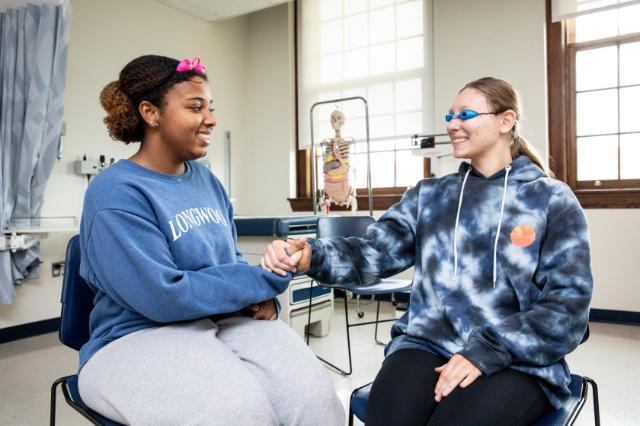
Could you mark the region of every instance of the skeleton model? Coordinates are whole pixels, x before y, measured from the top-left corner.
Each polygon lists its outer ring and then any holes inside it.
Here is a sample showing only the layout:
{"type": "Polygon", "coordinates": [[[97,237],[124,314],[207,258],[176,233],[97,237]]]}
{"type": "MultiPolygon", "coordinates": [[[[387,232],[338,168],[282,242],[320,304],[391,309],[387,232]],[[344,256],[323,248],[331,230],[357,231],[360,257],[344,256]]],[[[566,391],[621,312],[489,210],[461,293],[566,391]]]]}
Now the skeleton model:
{"type": "Polygon", "coordinates": [[[341,135],[341,129],[345,121],[345,117],[343,113],[337,110],[331,113],[331,123],[332,127],[335,131],[335,137],[323,140],[321,144],[323,148],[323,166],[324,186],[319,204],[319,210],[329,215],[331,203],[341,206],[351,207],[352,212],[357,211],[357,204],[355,188],[350,183],[350,148],[354,141],[352,138],[343,138],[341,135]]]}

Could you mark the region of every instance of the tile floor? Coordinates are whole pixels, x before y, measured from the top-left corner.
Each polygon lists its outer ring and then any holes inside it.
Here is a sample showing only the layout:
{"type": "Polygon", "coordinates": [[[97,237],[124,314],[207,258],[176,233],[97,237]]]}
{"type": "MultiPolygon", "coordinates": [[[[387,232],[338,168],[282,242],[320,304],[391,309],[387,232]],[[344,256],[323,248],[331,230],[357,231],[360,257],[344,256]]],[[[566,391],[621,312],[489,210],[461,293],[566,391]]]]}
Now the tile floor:
{"type": "MultiPolygon", "coordinates": [[[[58,342],[56,332],[0,345],[0,425],[46,425],[49,420],[49,390],[51,384],[57,377],[74,372],[77,364],[77,353],[58,342]]],[[[573,371],[594,378],[599,385],[601,417],[602,424],[606,426],[640,425],[640,331],[640,327],[595,323],[591,323],[591,339],[568,356],[568,361],[573,371]]],[[[383,359],[383,347],[373,341],[373,326],[351,328],[353,368],[353,375],[346,377],[330,372],[336,390],[346,406],[352,389],[369,382],[373,379],[383,359]]],[[[330,336],[323,338],[312,338],[311,345],[316,353],[346,367],[347,360],[342,303],[337,303],[330,336]]],[[[89,424],[62,401],[59,394],[58,413],[58,425],[85,425],[89,424]]],[[[576,425],[593,425],[592,403],[590,397],[576,425]]],[[[362,305],[366,316],[360,321],[368,321],[374,318],[376,305],[362,305]]],[[[387,337],[390,323],[381,326],[380,336],[387,337]]],[[[395,313],[389,303],[384,303],[385,314],[390,316],[395,313]]],[[[352,321],[359,321],[351,308],[352,321]]]]}

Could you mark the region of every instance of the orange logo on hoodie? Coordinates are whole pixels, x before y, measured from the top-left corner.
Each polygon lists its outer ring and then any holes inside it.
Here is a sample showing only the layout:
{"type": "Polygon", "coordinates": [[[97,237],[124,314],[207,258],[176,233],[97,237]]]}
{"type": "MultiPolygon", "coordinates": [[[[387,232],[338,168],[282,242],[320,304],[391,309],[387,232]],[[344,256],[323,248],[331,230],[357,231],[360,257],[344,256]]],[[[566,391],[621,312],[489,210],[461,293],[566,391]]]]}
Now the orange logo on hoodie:
{"type": "Polygon", "coordinates": [[[527,247],[532,244],[535,240],[536,236],[535,230],[531,226],[527,225],[517,225],[511,232],[510,236],[512,243],[520,247],[527,247]]]}

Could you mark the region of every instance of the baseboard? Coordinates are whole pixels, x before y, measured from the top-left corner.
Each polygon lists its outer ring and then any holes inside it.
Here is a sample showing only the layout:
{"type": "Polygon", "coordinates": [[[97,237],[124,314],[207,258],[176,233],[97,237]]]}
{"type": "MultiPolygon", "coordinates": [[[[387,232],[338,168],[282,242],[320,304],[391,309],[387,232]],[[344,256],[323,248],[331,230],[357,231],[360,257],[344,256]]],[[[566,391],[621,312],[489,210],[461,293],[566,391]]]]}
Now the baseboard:
{"type": "Polygon", "coordinates": [[[56,331],[59,329],[60,323],[60,317],[39,321],[0,329],[0,344],[26,338],[40,335],[56,331]]]}
{"type": "Polygon", "coordinates": [[[589,320],[593,322],[601,322],[621,324],[632,325],[640,325],[640,312],[626,311],[602,309],[591,309],[590,312],[589,320]]]}

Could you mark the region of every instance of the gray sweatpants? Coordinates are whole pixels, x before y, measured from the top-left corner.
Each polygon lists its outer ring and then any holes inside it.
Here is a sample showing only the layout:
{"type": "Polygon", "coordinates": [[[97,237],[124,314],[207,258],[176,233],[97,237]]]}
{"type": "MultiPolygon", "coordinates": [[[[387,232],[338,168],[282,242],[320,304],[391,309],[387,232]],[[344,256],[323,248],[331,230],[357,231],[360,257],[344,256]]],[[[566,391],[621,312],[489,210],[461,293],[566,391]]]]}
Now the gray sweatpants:
{"type": "Polygon", "coordinates": [[[327,373],[307,346],[287,325],[280,321],[254,320],[248,317],[233,317],[214,322],[207,319],[142,330],[113,341],[95,354],[83,367],[79,376],[79,389],[83,401],[94,410],[117,422],[135,425],[319,425],[325,426],[343,425],[345,417],[343,408],[334,391],[327,373]]]}

